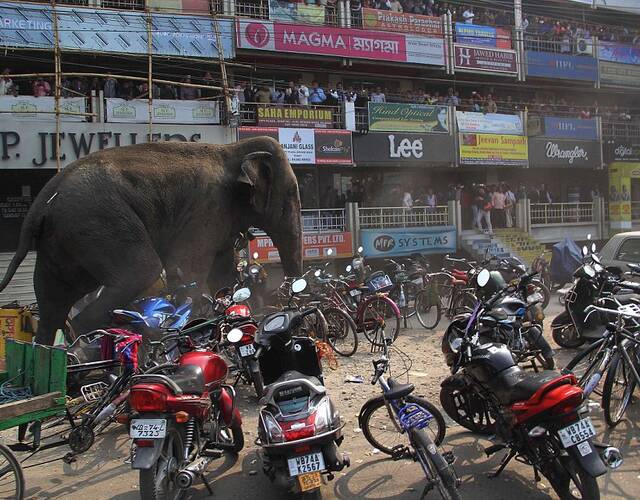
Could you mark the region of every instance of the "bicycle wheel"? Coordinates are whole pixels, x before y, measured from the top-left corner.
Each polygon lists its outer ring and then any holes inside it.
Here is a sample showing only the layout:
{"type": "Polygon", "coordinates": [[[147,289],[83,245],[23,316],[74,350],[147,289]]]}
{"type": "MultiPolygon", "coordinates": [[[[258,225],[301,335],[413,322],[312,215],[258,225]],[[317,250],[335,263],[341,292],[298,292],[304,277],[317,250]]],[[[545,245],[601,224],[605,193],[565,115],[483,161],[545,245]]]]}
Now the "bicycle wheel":
{"type": "MultiPolygon", "coordinates": [[[[398,432],[396,425],[400,425],[397,417],[393,410],[390,414],[382,395],[368,400],[363,406],[359,415],[359,425],[366,440],[375,448],[388,455],[393,455],[398,446],[409,446],[408,434],[398,432]]],[[[429,412],[434,418],[425,430],[436,445],[440,444],[445,437],[446,429],[444,418],[439,410],[432,404],[424,399],[412,396],[407,396],[404,401],[416,404],[429,412]]]]}
{"type": "Polygon", "coordinates": [[[473,310],[477,301],[476,297],[470,292],[462,292],[457,295],[453,308],[454,314],[459,314],[473,310]]]}
{"type": "Polygon", "coordinates": [[[593,343],[586,349],[578,353],[566,366],[564,370],[572,372],[577,377],[579,385],[583,388],[596,370],[605,354],[606,349],[604,347],[605,339],[603,338],[593,343]]]}
{"type": "Polygon", "coordinates": [[[7,446],[0,444],[0,498],[22,500],[24,496],[25,485],[23,472],[20,464],[14,454],[7,446]]]}
{"type": "Polygon", "coordinates": [[[393,306],[390,300],[385,297],[380,296],[376,296],[370,299],[365,299],[364,309],[362,315],[362,326],[365,336],[370,343],[377,346],[382,346],[385,338],[395,341],[399,333],[401,325],[401,316],[393,306]]]}
{"type": "MultiPolygon", "coordinates": [[[[418,285],[410,281],[407,281],[403,283],[405,299],[405,306],[401,310],[403,317],[409,318],[413,317],[416,313],[416,298],[421,289],[418,285]]],[[[394,298],[393,300],[397,303],[399,302],[394,298]]]]}
{"type": "Polygon", "coordinates": [[[348,313],[336,307],[330,307],[322,310],[326,320],[328,329],[327,338],[328,342],[336,353],[344,357],[352,356],[357,351],[358,345],[357,328],[354,321],[348,313]]]}
{"type": "Polygon", "coordinates": [[[458,481],[451,467],[434,446],[433,442],[423,430],[415,429],[411,431],[413,435],[414,446],[418,455],[419,459],[428,470],[429,475],[428,480],[432,480],[435,484],[441,496],[445,500],[462,500],[458,488],[458,481]]]}
{"type": "Polygon", "coordinates": [[[441,318],[441,306],[439,297],[434,303],[432,290],[424,289],[417,294],[415,301],[415,307],[417,319],[424,328],[430,330],[435,329],[439,323],[441,318]]]}
{"type": "Polygon", "coordinates": [[[636,381],[632,371],[621,352],[616,352],[613,356],[609,366],[603,388],[602,403],[606,422],[608,426],[613,427],[617,426],[622,419],[629,403],[636,385],[636,381]]]}

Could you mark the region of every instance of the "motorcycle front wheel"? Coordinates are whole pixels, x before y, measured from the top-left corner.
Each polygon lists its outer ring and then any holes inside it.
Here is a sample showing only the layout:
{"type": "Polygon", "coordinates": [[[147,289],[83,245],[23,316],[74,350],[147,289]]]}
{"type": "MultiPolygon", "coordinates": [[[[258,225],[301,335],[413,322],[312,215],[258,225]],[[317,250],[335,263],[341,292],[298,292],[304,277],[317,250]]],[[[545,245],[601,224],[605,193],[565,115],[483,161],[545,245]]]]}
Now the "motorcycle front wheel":
{"type": "Polygon", "coordinates": [[[544,311],[549,304],[551,296],[551,293],[548,287],[541,280],[535,279],[530,282],[535,287],[535,291],[541,294],[543,299],[541,306],[544,311]]]}
{"type": "Polygon", "coordinates": [[[579,335],[573,323],[552,328],[552,336],[555,342],[560,346],[566,348],[576,348],[585,343],[585,339],[579,335]]]}
{"type": "Polygon", "coordinates": [[[596,479],[592,476],[577,462],[570,456],[558,457],[551,462],[546,464],[541,471],[544,476],[548,479],[552,487],[561,500],[599,500],[600,496],[599,487],[596,479]]]}
{"type": "Polygon", "coordinates": [[[142,500],[179,500],[184,497],[185,490],[179,488],[173,479],[180,469],[180,464],[183,454],[183,442],[180,433],[175,429],[169,429],[162,445],[162,451],[155,464],[149,469],[140,469],[140,493],[142,500]]]}

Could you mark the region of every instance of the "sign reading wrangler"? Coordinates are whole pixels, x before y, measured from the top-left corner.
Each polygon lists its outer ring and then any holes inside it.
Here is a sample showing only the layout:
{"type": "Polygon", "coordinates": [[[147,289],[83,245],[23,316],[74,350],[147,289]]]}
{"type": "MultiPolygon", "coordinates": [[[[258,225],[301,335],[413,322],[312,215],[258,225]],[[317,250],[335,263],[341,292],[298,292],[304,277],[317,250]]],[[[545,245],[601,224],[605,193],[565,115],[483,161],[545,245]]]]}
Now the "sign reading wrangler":
{"type": "Polygon", "coordinates": [[[535,138],[529,139],[529,163],[531,167],[541,167],[598,168],[602,166],[602,160],[601,147],[599,141],[585,141],[565,139],[535,138]]]}
{"type": "Polygon", "coordinates": [[[456,251],[456,229],[452,226],[439,226],[435,227],[383,229],[361,229],[361,242],[366,257],[386,257],[408,255],[415,253],[428,254],[450,253],[456,251]]]}

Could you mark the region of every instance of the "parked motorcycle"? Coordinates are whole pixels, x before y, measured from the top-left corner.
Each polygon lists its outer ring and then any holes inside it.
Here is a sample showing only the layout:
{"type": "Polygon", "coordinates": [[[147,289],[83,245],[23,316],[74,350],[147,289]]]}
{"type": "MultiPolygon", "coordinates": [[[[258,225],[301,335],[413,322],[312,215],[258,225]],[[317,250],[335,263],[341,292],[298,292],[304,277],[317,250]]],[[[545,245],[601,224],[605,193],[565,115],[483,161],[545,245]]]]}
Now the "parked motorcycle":
{"type": "MultiPolygon", "coordinates": [[[[456,422],[473,431],[496,435],[500,441],[484,451],[489,456],[504,449],[509,451],[492,477],[499,475],[513,458],[532,466],[538,480],[541,472],[561,499],[597,500],[600,496],[596,478],[606,473],[606,465],[613,467],[621,466],[622,458],[617,448],[594,444],[595,430],[589,418],[582,416],[584,394],[574,375],[561,375],[555,372],[527,373],[517,365],[512,354],[505,345],[493,343],[484,343],[474,332],[473,326],[486,310],[491,310],[501,298],[501,291],[486,301],[478,303],[463,335],[454,343],[443,341],[443,352],[453,374],[441,383],[440,401],[444,409],[456,422]]],[[[482,288],[490,281],[490,273],[483,269],[478,276],[478,286],[482,288]]]]}
{"type": "MultiPolygon", "coordinates": [[[[261,447],[261,457],[265,474],[278,486],[306,498],[320,498],[321,475],[325,475],[330,480],[334,478],[333,473],[349,465],[348,457],[339,455],[338,448],[343,439],[341,432],[344,425],[340,416],[326,392],[319,355],[314,339],[304,336],[296,336],[296,330],[304,325],[305,318],[318,313],[316,307],[304,310],[286,309],[266,316],[260,325],[255,340],[258,347],[255,358],[259,360],[260,369],[265,385],[263,404],[259,416],[257,444],[261,447]]],[[[306,287],[306,281],[300,278],[291,284],[291,295],[300,294],[306,287]]]]}
{"type": "Polygon", "coordinates": [[[250,289],[251,293],[251,303],[253,309],[260,312],[264,306],[264,302],[266,294],[267,274],[266,270],[262,264],[258,261],[259,253],[254,251],[249,261],[242,259],[238,262],[236,269],[238,273],[238,285],[242,287],[250,289]]]}
{"type": "MultiPolygon", "coordinates": [[[[527,273],[527,268],[526,264],[516,257],[512,256],[505,258],[500,258],[493,256],[483,262],[483,267],[491,271],[498,271],[507,283],[518,280],[522,276],[527,273]]],[[[549,303],[551,295],[550,289],[539,277],[531,279],[530,283],[542,297],[541,306],[545,310],[549,303]]]]}
{"type": "Polygon", "coordinates": [[[212,345],[194,346],[191,337],[178,333],[165,336],[161,343],[175,343],[180,352],[177,363],[158,372],[149,372],[133,377],[129,398],[132,413],[129,423],[129,433],[132,440],[132,468],[140,471],[140,491],[142,499],[179,498],[199,477],[212,495],[212,490],[203,474],[211,460],[220,456],[223,451],[238,453],[244,446],[241,417],[235,403],[235,392],[233,387],[224,384],[229,369],[224,360],[212,350],[212,345]]]}

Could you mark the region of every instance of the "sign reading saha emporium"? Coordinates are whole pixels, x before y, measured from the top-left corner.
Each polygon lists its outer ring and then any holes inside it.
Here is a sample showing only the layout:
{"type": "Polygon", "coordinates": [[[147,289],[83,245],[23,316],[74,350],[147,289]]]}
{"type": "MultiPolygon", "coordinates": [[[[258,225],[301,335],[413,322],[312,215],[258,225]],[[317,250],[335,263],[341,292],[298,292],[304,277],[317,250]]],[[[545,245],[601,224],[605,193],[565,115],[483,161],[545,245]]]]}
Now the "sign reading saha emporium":
{"type": "Polygon", "coordinates": [[[273,126],[297,128],[301,127],[310,128],[332,128],[333,122],[333,113],[332,108],[326,107],[278,106],[262,106],[258,105],[256,112],[256,121],[259,126],[273,126]]]}

